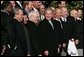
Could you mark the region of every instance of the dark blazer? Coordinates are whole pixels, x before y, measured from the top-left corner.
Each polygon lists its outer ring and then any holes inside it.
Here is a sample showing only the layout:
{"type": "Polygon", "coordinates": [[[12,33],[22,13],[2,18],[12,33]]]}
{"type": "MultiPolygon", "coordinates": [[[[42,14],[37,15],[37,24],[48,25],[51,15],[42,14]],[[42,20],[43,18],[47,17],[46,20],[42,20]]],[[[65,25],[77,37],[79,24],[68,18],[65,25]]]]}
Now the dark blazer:
{"type": "Polygon", "coordinates": [[[30,54],[33,56],[37,56],[39,53],[39,41],[38,43],[39,39],[39,31],[37,25],[33,22],[29,20],[28,21],[26,25],[27,29],[29,30],[30,42],[30,54]]]}
{"type": "Polygon", "coordinates": [[[63,36],[64,42],[66,42],[73,37],[73,35],[74,31],[73,33],[74,25],[74,18],[70,16],[69,15],[66,19],[68,20],[65,22],[61,20],[63,27],[63,36]]]}
{"type": "Polygon", "coordinates": [[[14,34],[12,28],[11,22],[12,18],[11,17],[8,13],[1,11],[1,45],[2,45],[6,46],[6,50],[4,54],[5,56],[6,54],[6,56],[10,54],[10,51],[8,50],[12,50],[14,47],[14,42],[15,44],[14,39],[15,39],[14,34]],[[9,49],[7,45],[8,45],[8,44],[12,47],[9,49]]]}
{"type": "Polygon", "coordinates": [[[51,25],[48,21],[49,20],[45,19],[44,20],[40,22],[38,28],[39,26],[40,34],[40,46],[41,44],[40,48],[42,49],[40,49],[42,53],[46,50],[50,51],[49,52],[49,55],[52,56],[57,55],[55,54],[56,48],[56,43],[57,45],[56,41],[57,41],[54,35],[55,35],[54,32],[54,30],[51,25]]]}
{"type": "Polygon", "coordinates": [[[83,48],[83,21],[82,20],[80,21],[81,20],[76,20],[75,23],[75,29],[74,30],[75,34],[75,38],[78,39],[79,39],[79,43],[77,48],[83,48]]]}
{"type": "Polygon", "coordinates": [[[16,41],[15,45],[17,46],[17,49],[12,51],[13,54],[11,55],[16,56],[26,56],[27,54],[27,44],[24,30],[24,25],[20,22],[19,22],[15,19],[13,19],[12,22],[13,31],[15,35],[15,43],[16,41]]]}
{"type": "Polygon", "coordinates": [[[57,40],[56,43],[59,44],[63,43],[63,36],[62,38],[63,34],[62,36],[63,32],[62,28],[60,22],[61,21],[53,20],[52,20],[54,27],[54,32],[56,40],[57,40]]]}

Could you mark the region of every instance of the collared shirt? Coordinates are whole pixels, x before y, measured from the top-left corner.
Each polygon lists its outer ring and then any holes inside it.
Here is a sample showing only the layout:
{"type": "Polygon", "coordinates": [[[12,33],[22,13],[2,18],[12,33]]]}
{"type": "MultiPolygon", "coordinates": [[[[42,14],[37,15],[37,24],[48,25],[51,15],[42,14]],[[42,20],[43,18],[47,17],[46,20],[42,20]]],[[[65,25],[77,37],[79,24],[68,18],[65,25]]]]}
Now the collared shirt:
{"type": "Polygon", "coordinates": [[[62,21],[66,22],[68,20],[66,18],[62,17],[61,16],[62,21]]]}

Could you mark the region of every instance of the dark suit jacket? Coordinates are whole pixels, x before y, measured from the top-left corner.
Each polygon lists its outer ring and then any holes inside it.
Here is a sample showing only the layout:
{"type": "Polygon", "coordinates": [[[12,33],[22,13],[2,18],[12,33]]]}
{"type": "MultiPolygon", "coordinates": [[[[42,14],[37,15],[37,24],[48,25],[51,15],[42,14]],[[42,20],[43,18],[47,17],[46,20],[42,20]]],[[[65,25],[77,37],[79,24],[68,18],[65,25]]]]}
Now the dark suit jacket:
{"type": "Polygon", "coordinates": [[[1,12],[1,44],[7,47],[6,48],[8,48],[8,49],[6,49],[4,56],[5,55],[10,55],[10,51],[9,53],[8,51],[13,49],[15,45],[14,42],[15,44],[14,39],[15,39],[14,34],[12,28],[11,21],[12,19],[10,15],[5,12],[1,12]],[[7,45],[9,44],[11,48],[9,49],[8,46],[7,45]]]}
{"type": "Polygon", "coordinates": [[[26,56],[27,54],[27,44],[25,35],[24,30],[24,25],[20,22],[19,22],[15,19],[13,19],[12,22],[13,31],[15,35],[15,43],[16,41],[15,45],[17,46],[17,49],[11,53],[13,53],[13,56],[26,56]]]}
{"type": "Polygon", "coordinates": [[[63,35],[63,30],[62,30],[60,22],[56,20],[52,20],[54,26],[54,30],[56,41],[57,44],[59,44],[63,43],[63,38],[62,35],[63,37],[62,33],[63,35]]]}
{"type": "Polygon", "coordinates": [[[74,25],[74,18],[70,16],[69,15],[66,19],[68,20],[65,22],[64,22],[61,20],[63,27],[63,40],[64,38],[63,42],[66,42],[73,37],[73,35],[74,31],[73,33],[74,25]]]}
{"type": "Polygon", "coordinates": [[[26,25],[27,29],[29,30],[30,42],[30,54],[33,56],[37,56],[39,53],[39,41],[38,43],[39,39],[39,31],[37,25],[33,22],[29,20],[28,21],[26,25]]]}
{"type": "Polygon", "coordinates": [[[76,39],[79,39],[79,43],[77,48],[83,48],[83,21],[82,20],[80,21],[81,20],[77,20],[76,19],[75,24],[74,28],[75,26],[74,32],[75,34],[74,35],[76,39]]]}
{"type": "Polygon", "coordinates": [[[51,25],[48,21],[49,20],[45,19],[44,20],[40,22],[38,28],[39,26],[40,34],[40,46],[41,44],[40,48],[42,49],[40,49],[42,53],[46,50],[50,51],[49,52],[49,55],[52,56],[57,55],[55,54],[56,50],[57,46],[56,48],[57,41],[54,35],[55,35],[54,32],[54,30],[51,25]]]}

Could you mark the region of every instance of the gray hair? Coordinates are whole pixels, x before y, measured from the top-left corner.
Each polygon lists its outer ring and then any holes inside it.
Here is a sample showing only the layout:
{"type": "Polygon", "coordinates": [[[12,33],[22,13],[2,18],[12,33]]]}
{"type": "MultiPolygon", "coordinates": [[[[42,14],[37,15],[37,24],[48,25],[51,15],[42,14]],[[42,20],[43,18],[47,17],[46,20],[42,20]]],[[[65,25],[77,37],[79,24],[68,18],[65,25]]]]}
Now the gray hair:
{"type": "Polygon", "coordinates": [[[31,16],[35,15],[39,15],[39,12],[38,11],[34,11],[34,10],[28,13],[29,20],[30,18],[31,20],[31,16]]]}
{"type": "Polygon", "coordinates": [[[18,14],[19,10],[23,10],[21,9],[17,7],[17,8],[14,9],[14,14],[18,14]]]}

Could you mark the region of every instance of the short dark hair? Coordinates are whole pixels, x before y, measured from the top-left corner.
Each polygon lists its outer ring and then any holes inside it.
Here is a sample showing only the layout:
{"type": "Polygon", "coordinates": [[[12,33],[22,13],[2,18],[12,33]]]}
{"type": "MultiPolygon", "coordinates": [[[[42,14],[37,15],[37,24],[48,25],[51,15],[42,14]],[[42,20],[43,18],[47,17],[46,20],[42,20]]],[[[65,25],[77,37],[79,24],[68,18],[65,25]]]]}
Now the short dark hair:
{"type": "Polygon", "coordinates": [[[45,14],[47,10],[51,10],[52,12],[54,11],[50,8],[48,8],[45,10],[45,14]]]}
{"type": "MultiPolygon", "coordinates": [[[[57,4],[61,4],[62,1],[58,1],[57,4]]],[[[65,3],[67,3],[66,0],[65,3]]]]}
{"type": "Polygon", "coordinates": [[[9,6],[9,4],[12,4],[8,1],[4,1],[1,5],[1,9],[3,10],[9,6]]]}

